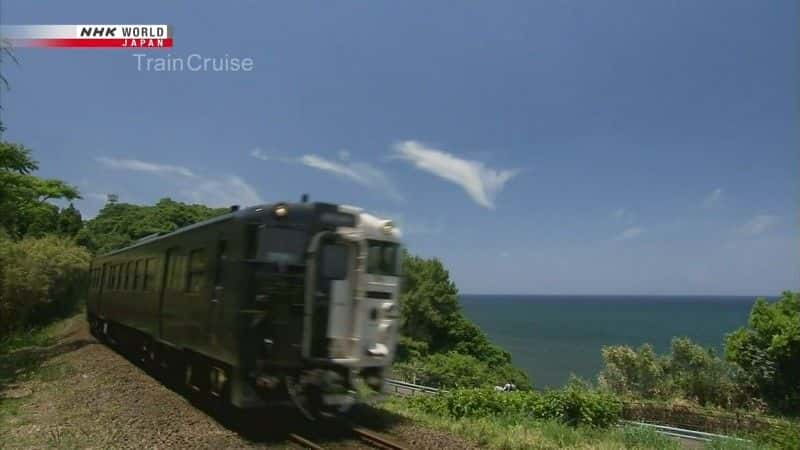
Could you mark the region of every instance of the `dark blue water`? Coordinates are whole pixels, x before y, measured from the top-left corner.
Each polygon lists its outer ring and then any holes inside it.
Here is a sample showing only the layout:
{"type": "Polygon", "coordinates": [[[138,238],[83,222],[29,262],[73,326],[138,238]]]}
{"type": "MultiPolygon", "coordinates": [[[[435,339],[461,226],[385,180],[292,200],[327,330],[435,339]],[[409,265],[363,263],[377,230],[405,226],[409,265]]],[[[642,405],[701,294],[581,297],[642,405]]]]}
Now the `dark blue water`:
{"type": "Polygon", "coordinates": [[[668,352],[671,338],[675,336],[685,336],[702,345],[715,348],[721,353],[724,335],[745,324],[755,297],[705,296],[548,296],[462,295],[461,301],[465,314],[485,331],[494,342],[512,353],[513,363],[527,372],[537,387],[558,386],[564,383],[571,373],[594,381],[601,366],[601,346],[626,344],[637,347],[644,343],[651,343],[658,352],[668,352]]]}

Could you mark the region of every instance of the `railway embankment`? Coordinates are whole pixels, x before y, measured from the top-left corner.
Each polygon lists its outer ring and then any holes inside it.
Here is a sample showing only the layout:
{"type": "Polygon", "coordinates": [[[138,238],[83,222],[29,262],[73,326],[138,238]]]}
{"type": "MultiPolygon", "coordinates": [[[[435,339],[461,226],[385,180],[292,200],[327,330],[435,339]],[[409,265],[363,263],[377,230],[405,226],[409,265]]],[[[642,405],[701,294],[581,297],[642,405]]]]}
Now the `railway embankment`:
{"type": "MultiPolygon", "coordinates": [[[[129,360],[97,341],[89,334],[83,315],[76,315],[25,338],[23,345],[7,345],[0,357],[0,449],[39,448],[299,448],[289,436],[293,433],[308,437],[326,449],[374,447],[348,432],[331,425],[309,424],[292,410],[286,409],[237,414],[201,400],[197,400],[174,387],[166,386],[129,360]]],[[[422,426],[411,420],[371,406],[354,411],[353,419],[359,426],[375,431],[411,448],[459,449],[471,447],[468,442],[449,433],[422,426]]]]}

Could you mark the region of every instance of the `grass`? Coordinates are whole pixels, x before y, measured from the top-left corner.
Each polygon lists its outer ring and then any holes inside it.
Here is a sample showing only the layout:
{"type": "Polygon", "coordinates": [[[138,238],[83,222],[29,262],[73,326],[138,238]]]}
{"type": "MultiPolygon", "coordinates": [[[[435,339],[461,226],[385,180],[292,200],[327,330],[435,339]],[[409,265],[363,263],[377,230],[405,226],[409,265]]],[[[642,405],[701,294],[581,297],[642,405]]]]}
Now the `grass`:
{"type": "MultiPolygon", "coordinates": [[[[13,333],[0,339],[0,392],[7,388],[35,379],[46,382],[61,378],[68,373],[68,366],[61,364],[43,364],[45,360],[41,350],[55,344],[57,337],[63,330],[67,322],[59,321],[49,325],[30,329],[13,333]]],[[[17,426],[23,423],[20,414],[20,410],[27,400],[27,397],[17,398],[5,398],[0,395],[0,427],[12,423],[17,426]]]]}
{"type": "Polygon", "coordinates": [[[452,419],[419,412],[410,407],[403,398],[393,396],[380,405],[390,411],[425,425],[460,436],[480,448],[499,449],[618,449],[622,448],[635,449],[680,450],[680,445],[675,441],[651,430],[630,426],[606,428],[607,429],[585,426],[570,426],[557,421],[538,421],[515,418],[491,417],[452,419]]]}
{"type": "MultiPolygon", "coordinates": [[[[630,425],[602,428],[587,426],[573,426],[554,420],[545,421],[515,417],[490,416],[486,417],[467,417],[456,419],[423,412],[415,408],[405,397],[388,397],[379,407],[424,425],[460,436],[480,448],[497,449],[635,449],[678,450],[682,448],[679,441],[658,433],[651,429],[630,425]]],[[[773,444],[761,439],[755,440],[731,439],[715,439],[705,444],[704,448],[715,450],[764,450],[788,448],[797,448],[790,444],[773,444]]]]}

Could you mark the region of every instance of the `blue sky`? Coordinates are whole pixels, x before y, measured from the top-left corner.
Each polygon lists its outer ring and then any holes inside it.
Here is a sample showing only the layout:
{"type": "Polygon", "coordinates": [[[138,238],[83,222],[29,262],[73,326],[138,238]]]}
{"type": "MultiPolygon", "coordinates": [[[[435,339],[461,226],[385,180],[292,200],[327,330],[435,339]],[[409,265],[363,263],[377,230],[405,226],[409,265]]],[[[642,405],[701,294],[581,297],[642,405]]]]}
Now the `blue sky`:
{"type": "Polygon", "coordinates": [[[3,24],[166,23],[174,27],[175,48],[143,52],[149,57],[253,58],[252,72],[161,72],[138,70],[134,51],[18,49],[19,65],[3,64],[12,87],[2,98],[6,138],[33,148],[43,174],[75,183],[85,195],[77,204],[87,217],[96,214],[108,192],[127,202],[150,203],[164,196],[217,205],[294,200],[307,191],[313,200],[353,204],[398,219],[411,252],[443,259],[462,293],[771,294],[800,286],[799,196],[800,176],[798,5],[791,1],[462,2],[456,9],[443,2],[125,2],[38,2],[6,0],[1,7],[3,24]]]}

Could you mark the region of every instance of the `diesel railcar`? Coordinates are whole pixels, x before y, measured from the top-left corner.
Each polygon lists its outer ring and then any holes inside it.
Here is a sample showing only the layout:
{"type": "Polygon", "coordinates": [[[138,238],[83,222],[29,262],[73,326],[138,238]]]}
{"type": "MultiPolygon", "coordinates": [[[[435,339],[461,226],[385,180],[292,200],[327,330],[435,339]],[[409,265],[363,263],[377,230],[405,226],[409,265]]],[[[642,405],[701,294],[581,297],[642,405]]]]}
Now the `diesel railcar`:
{"type": "Polygon", "coordinates": [[[327,408],[343,408],[355,401],[355,387],[366,385],[377,391],[382,388],[384,372],[393,361],[399,324],[400,234],[392,223],[350,206],[303,202],[263,205],[240,209],[232,207],[230,213],[162,235],[146,237],[128,247],[98,257],[92,262],[87,317],[92,333],[100,339],[127,352],[150,367],[185,383],[188,388],[215,396],[239,408],[261,407],[274,402],[291,401],[310,417],[327,408]]]}

